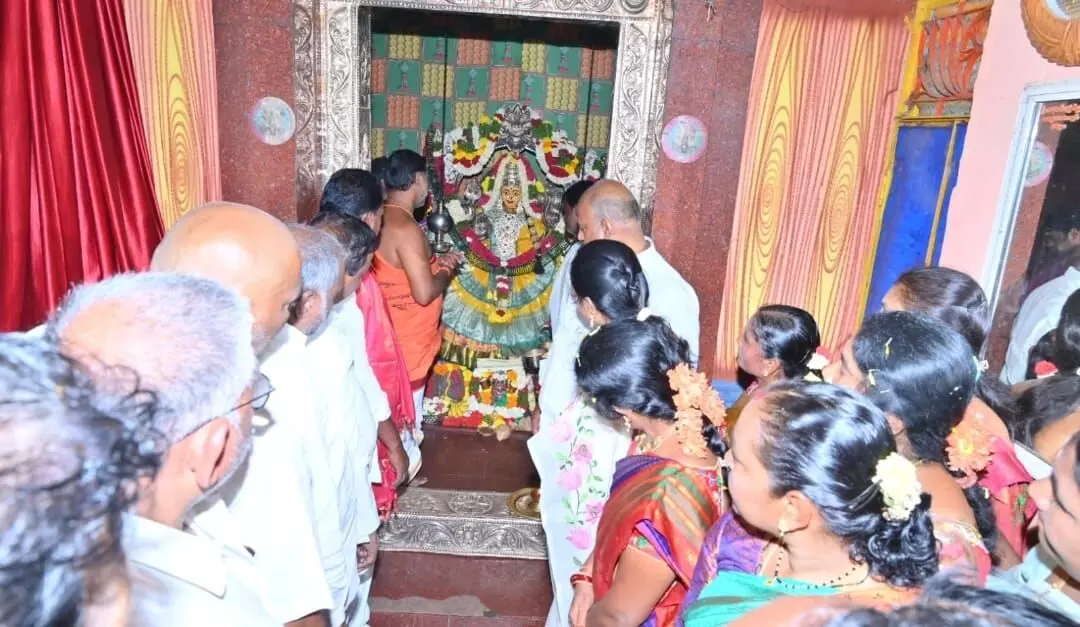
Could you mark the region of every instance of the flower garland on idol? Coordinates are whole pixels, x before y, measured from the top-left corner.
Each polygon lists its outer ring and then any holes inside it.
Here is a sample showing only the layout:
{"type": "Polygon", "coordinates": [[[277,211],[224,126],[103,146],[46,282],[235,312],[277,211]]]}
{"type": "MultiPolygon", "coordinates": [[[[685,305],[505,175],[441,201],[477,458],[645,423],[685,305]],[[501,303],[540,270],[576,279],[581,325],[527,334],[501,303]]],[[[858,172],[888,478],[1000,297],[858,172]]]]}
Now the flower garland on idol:
{"type": "MultiPolygon", "coordinates": [[[[570,141],[565,131],[556,129],[552,123],[544,120],[538,111],[530,109],[531,116],[529,134],[533,141],[532,151],[536,154],[538,164],[548,180],[564,187],[582,178],[600,178],[599,159],[595,158],[582,160],[577,147],[570,141]]],[[[443,157],[447,173],[455,180],[479,174],[494,154],[505,120],[504,106],[491,116],[482,116],[479,122],[453,129],[443,136],[443,157]]]]}

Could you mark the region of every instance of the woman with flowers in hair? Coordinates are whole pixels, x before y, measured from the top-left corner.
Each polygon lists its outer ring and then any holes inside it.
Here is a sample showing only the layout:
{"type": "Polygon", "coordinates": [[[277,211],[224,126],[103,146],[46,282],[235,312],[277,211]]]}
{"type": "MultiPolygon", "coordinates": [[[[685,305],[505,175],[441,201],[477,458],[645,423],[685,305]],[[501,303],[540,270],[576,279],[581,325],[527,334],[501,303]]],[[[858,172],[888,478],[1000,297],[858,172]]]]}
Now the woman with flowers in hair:
{"type": "Polygon", "coordinates": [[[841,359],[826,367],[825,380],[860,392],[885,413],[897,442],[898,451],[917,465],[920,482],[932,499],[931,511],[939,544],[942,567],[964,567],[980,586],[986,581],[997,539],[994,514],[988,493],[980,486],[967,483],[959,469],[976,466],[986,451],[967,442],[948,441],[972,400],[978,371],[968,344],[962,336],[938,320],[912,313],[898,311],[878,314],[867,319],[857,334],[841,350],[841,359]]]}
{"type": "Polygon", "coordinates": [[[991,316],[988,300],[979,284],[967,274],[944,267],[921,267],[904,272],[885,296],[882,305],[884,311],[907,311],[935,318],[959,333],[968,343],[973,359],[978,365],[974,395],[965,410],[961,421],[948,436],[949,445],[956,450],[968,450],[972,452],[950,460],[949,468],[958,474],[960,483],[966,488],[976,485],[989,494],[999,536],[1006,542],[997,543],[996,552],[999,565],[1006,566],[1018,563],[1029,547],[1027,540],[1028,528],[1037,511],[1035,504],[1028,496],[1028,486],[1034,480],[1019,458],[1010,436],[1010,427],[1018,422],[1019,409],[1007,386],[985,370],[987,365],[980,357],[989,331],[991,316]]]}
{"type": "MultiPolygon", "coordinates": [[[[919,482],[915,465],[899,453],[885,415],[865,398],[837,386],[799,381],[786,381],[767,386],[747,406],[731,435],[731,450],[727,458],[732,508],[709,534],[722,546],[731,541],[739,544],[748,560],[711,562],[708,543],[698,565],[682,619],[688,627],[725,625],[774,601],[796,597],[840,597],[851,603],[887,607],[913,600],[920,585],[938,571],[937,545],[930,516],[930,499],[919,482]]],[[[763,608],[762,624],[780,624],[784,608],[763,608]]]]}
{"type": "Polygon", "coordinates": [[[691,369],[689,346],[660,317],[643,317],[606,324],[582,341],[575,369],[578,383],[599,415],[624,423],[627,431],[636,434],[632,454],[617,462],[610,495],[599,521],[594,552],[581,570],[570,578],[575,590],[570,613],[570,625],[673,625],[692,576],[703,537],[723,509],[719,457],[724,451],[724,406],[704,375],[691,369]]]}
{"type": "Polygon", "coordinates": [[[820,378],[820,370],[828,361],[819,353],[820,339],[818,327],[812,315],[803,309],[786,305],[767,305],[758,309],[746,324],[739,340],[737,361],[740,369],[755,378],[745,392],[727,412],[727,428],[731,430],[743,408],[756,392],[769,383],[787,379],[820,378]]]}

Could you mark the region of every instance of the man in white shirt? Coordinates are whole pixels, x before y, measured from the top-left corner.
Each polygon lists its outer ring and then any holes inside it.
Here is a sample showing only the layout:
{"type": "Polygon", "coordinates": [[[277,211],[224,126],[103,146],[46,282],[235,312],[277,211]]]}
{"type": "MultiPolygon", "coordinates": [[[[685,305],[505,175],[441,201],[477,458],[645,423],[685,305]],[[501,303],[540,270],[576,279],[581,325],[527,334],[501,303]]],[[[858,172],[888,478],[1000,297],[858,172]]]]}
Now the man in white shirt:
{"type": "Polygon", "coordinates": [[[1022,382],[1025,378],[1028,365],[1028,356],[1031,349],[1046,333],[1056,328],[1060,318],[1061,310],[1069,296],[1080,288],[1080,270],[1070,266],[1063,275],[1044,284],[1030,293],[1025,300],[1013,323],[1010,343],[1001,377],[1006,384],[1014,384],[1022,382]]]}
{"type": "Polygon", "coordinates": [[[380,523],[371,483],[371,470],[376,452],[377,425],[370,415],[368,404],[355,371],[355,355],[348,338],[337,327],[327,324],[331,307],[341,297],[344,287],[344,250],[334,237],[320,230],[304,225],[289,225],[300,248],[302,259],[303,293],[291,323],[308,337],[305,355],[308,370],[312,373],[327,404],[326,422],[322,426],[330,471],[337,484],[337,500],[340,525],[345,543],[342,549],[350,575],[345,597],[334,602],[346,609],[341,619],[347,624],[367,624],[367,585],[362,599],[358,569],[366,570],[374,564],[358,564],[358,553],[371,554],[367,548],[380,523]]]}
{"type": "MultiPolygon", "coordinates": [[[[580,226],[579,237],[585,243],[599,239],[609,239],[621,242],[636,252],[649,286],[649,308],[654,314],[665,318],[679,336],[688,341],[696,365],[700,332],[699,301],[693,288],[657,251],[651,239],[645,236],[641,228],[640,206],[627,187],[615,181],[601,179],[585,191],[577,208],[577,218],[580,226]]],[[[573,370],[573,358],[582,339],[588,330],[578,314],[567,275],[566,294],[558,325],[554,328],[553,341],[541,375],[541,389],[539,403],[541,424],[553,422],[573,400],[578,392],[573,370]]],[[[572,258],[562,266],[569,276],[572,258]]]]}
{"type": "Polygon", "coordinates": [[[577,240],[579,231],[579,223],[577,215],[577,206],[584,194],[596,181],[581,180],[570,186],[564,193],[562,199],[562,209],[566,238],[573,242],[565,255],[553,282],[548,306],[553,337],[557,331],[562,313],[575,310],[569,276],[569,270],[580,244],[577,240]]]}
{"type": "MultiPolygon", "coordinates": [[[[284,325],[301,292],[300,255],[295,240],[281,221],[255,208],[228,203],[214,203],[185,214],[167,234],[155,252],[151,269],[212,278],[238,291],[249,303],[254,318],[253,345],[262,362],[259,367],[276,389],[264,410],[270,424],[254,431],[254,444],[248,463],[222,494],[245,544],[252,549],[266,588],[265,604],[279,624],[327,627],[332,603],[328,572],[344,573],[344,564],[324,564],[324,560],[340,555],[340,551],[321,551],[334,543],[320,541],[321,530],[313,517],[317,505],[326,506],[326,498],[315,499],[314,488],[328,488],[331,505],[334,501],[333,487],[315,481],[319,468],[311,466],[322,440],[312,420],[315,408],[310,391],[314,385],[303,368],[301,357],[306,338],[293,328],[291,333],[284,325]]],[[[336,527],[336,510],[331,517],[336,527]]]]}
{"type": "Polygon", "coordinates": [[[244,298],[213,280],[165,273],[124,274],[73,290],[49,323],[48,334],[82,362],[103,387],[121,394],[135,386],[153,393],[144,425],[164,435],[166,447],[163,464],[148,487],[142,488],[133,514],[126,515],[123,544],[131,570],[133,625],[280,625],[264,608],[262,578],[251,555],[232,536],[201,532],[191,517],[197,503],[227,521],[229,516],[216,492],[242,467],[251,449],[252,411],[266,401],[271,389],[263,382],[252,382],[256,362],[252,347],[252,313],[244,298]]]}
{"type": "Polygon", "coordinates": [[[652,312],[666,319],[676,333],[689,343],[695,367],[699,353],[700,324],[699,317],[700,306],[695,290],[659,253],[651,239],[644,235],[641,225],[641,208],[631,192],[621,183],[611,180],[600,180],[584,193],[577,211],[580,226],[579,239],[585,243],[598,239],[609,239],[621,242],[636,252],[649,286],[649,307],[652,312]]]}
{"type": "MultiPolygon", "coordinates": [[[[344,249],[344,285],[341,296],[332,308],[330,323],[347,336],[354,351],[355,372],[370,408],[377,422],[378,440],[388,449],[390,460],[397,474],[397,485],[414,478],[421,465],[421,451],[414,431],[399,431],[390,418],[391,412],[389,401],[377,378],[368,357],[365,319],[357,301],[357,291],[369,273],[373,254],[378,241],[377,232],[368,226],[366,221],[344,213],[326,212],[317,215],[311,224],[334,236],[344,249]]],[[[377,460],[372,470],[372,476],[375,484],[383,481],[377,460]]]]}
{"type": "MultiPolygon", "coordinates": [[[[541,380],[539,433],[529,440],[530,453],[541,479],[541,508],[548,540],[549,567],[551,572],[555,599],[548,616],[547,627],[567,626],[573,589],[566,583],[578,557],[572,549],[582,549],[567,540],[566,529],[559,525],[561,500],[580,498],[576,489],[566,490],[558,481],[559,467],[551,461],[561,454],[560,445],[552,446],[555,425],[579,395],[574,369],[574,362],[580,343],[589,330],[579,315],[572,297],[567,296],[553,335],[553,340],[541,380]]],[[[677,334],[687,340],[696,362],[699,335],[698,300],[693,288],[665,261],[642,231],[640,206],[627,188],[616,181],[600,180],[584,193],[577,207],[580,240],[585,243],[603,239],[619,241],[636,252],[649,286],[649,308],[655,314],[665,318],[677,334]]],[[[595,417],[577,419],[577,428],[591,434],[588,439],[592,457],[591,474],[600,477],[599,485],[608,486],[616,463],[628,450],[627,436],[598,423],[589,424],[595,417]]],[[[571,260],[565,267],[569,275],[571,260]]]]}

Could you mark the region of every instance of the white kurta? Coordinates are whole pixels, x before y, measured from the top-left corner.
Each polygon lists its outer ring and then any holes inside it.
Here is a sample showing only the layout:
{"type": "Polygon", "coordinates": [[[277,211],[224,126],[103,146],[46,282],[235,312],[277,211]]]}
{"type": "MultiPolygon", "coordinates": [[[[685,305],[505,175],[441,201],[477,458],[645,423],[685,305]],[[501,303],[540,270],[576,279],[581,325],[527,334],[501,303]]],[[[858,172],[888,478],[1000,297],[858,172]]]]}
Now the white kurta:
{"type": "MultiPolygon", "coordinates": [[[[366,350],[366,333],[364,316],[356,301],[355,294],[348,296],[334,307],[331,314],[330,324],[338,326],[349,339],[350,345],[354,349],[355,365],[354,371],[360,383],[371,410],[371,414],[379,422],[390,419],[390,409],[387,397],[381,387],[369,361],[366,350]]],[[[418,470],[421,462],[420,448],[415,432],[400,432],[401,439],[410,464],[410,475],[414,474],[413,469],[418,470]]],[[[376,452],[372,464],[373,482],[382,482],[376,452]]]]}
{"type": "Polygon", "coordinates": [[[305,353],[308,369],[317,383],[327,406],[327,417],[322,435],[326,444],[328,467],[337,487],[337,505],[344,544],[342,551],[349,577],[345,607],[352,608],[347,613],[350,618],[367,605],[366,594],[360,599],[360,578],[357,572],[356,546],[369,542],[369,535],[377,529],[380,523],[370,480],[370,465],[375,446],[374,433],[367,433],[366,439],[362,436],[360,424],[374,424],[367,402],[354,371],[354,354],[348,339],[337,326],[327,325],[317,334],[309,337],[305,353]]]}
{"type": "Polygon", "coordinates": [[[1027,297],[1013,323],[1005,364],[1001,374],[1002,381],[1008,384],[1015,384],[1023,381],[1027,370],[1029,353],[1042,336],[1056,328],[1060,319],[1061,310],[1069,296],[1080,287],[1080,270],[1070,267],[1063,275],[1044,284],[1031,292],[1027,297]]]}
{"type": "Polygon", "coordinates": [[[553,336],[557,331],[564,313],[574,314],[573,292],[570,277],[570,272],[573,261],[582,244],[576,241],[567,251],[553,281],[548,308],[550,317],[553,336]]]}
{"type": "MultiPolygon", "coordinates": [[[[239,627],[257,627],[282,624],[264,606],[264,582],[254,560],[243,545],[234,540],[207,537],[197,525],[191,525],[183,531],[138,516],[127,514],[124,518],[122,543],[130,574],[132,590],[131,625],[233,625],[239,627]]],[[[203,516],[222,529],[228,524],[228,515],[224,504],[217,498],[203,516]]]]}
{"type": "MultiPolygon", "coordinates": [[[[252,549],[266,585],[266,606],[281,623],[289,622],[321,610],[339,611],[334,600],[345,597],[348,579],[341,552],[342,540],[336,503],[336,491],[326,463],[326,452],[320,428],[325,419],[325,405],[307,371],[303,354],[307,338],[296,329],[286,326],[273,341],[260,366],[261,372],[269,378],[274,389],[259,414],[269,420],[269,426],[253,430],[254,444],[245,468],[236,474],[222,492],[244,544],[252,549]]],[[[210,524],[210,535],[219,536],[210,524]]]]}
{"type": "Polygon", "coordinates": [[[646,237],[649,247],[637,255],[649,287],[649,310],[668,321],[674,332],[689,343],[693,364],[696,368],[700,351],[700,307],[698,298],[694,289],[658,252],[651,238],[646,237]]]}
{"type": "MultiPolygon", "coordinates": [[[[529,450],[541,480],[541,515],[547,543],[549,567],[555,598],[547,620],[547,627],[565,627],[569,625],[569,608],[574,595],[568,579],[593,550],[600,511],[607,499],[616,463],[628,454],[630,437],[606,419],[599,417],[581,401],[574,373],[576,357],[582,340],[588,332],[573,300],[572,289],[568,288],[559,307],[559,318],[542,374],[540,395],[541,421],[539,432],[528,441],[529,450]]],[[[649,286],[649,308],[654,314],[665,318],[676,333],[688,341],[696,363],[699,337],[699,305],[695,291],[659,254],[649,239],[649,248],[638,255],[649,286]]]]}

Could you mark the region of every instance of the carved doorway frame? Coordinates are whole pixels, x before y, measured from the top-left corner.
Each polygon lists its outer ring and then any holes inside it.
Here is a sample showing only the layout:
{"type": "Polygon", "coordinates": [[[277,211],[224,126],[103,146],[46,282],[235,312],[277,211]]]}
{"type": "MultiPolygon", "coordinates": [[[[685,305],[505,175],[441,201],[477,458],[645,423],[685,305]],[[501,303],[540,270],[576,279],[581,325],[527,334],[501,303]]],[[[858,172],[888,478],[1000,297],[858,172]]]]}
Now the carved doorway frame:
{"type": "Polygon", "coordinates": [[[671,38],[672,0],[293,0],[296,174],[298,214],[314,213],[314,205],[328,176],[341,167],[367,167],[370,163],[371,110],[370,106],[371,8],[397,8],[458,13],[472,13],[525,18],[584,21],[617,24],[619,31],[607,176],[625,183],[641,202],[646,233],[651,227],[671,38]]]}

